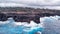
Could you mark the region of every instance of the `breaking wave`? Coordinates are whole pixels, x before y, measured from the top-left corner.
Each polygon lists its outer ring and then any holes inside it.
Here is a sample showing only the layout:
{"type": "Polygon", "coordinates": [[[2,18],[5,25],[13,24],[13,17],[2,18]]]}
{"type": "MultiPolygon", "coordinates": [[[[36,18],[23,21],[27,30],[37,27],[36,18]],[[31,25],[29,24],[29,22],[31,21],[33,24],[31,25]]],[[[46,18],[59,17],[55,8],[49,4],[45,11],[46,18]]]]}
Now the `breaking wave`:
{"type": "Polygon", "coordinates": [[[30,34],[41,33],[43,29],[42,27],[43,27],[42,23],[37,24],[33,21],[30,21],[30,24],[26,23],[28,22],[16,22],[12,19],[14,18],[8,18],[8,20],[6,21],[0,21],[0,34],[30,34]]]}
{"type": "Polygon", "coordinates": [[[37,24],[33,21],[30,21],[30,24],[26,23],[28,22],[16,22],[12,19],[14,18],[10,18],[6,21],[0,21],[0,34],[29,34],[41,33],[42,31],[42,34],[60,34],[60,16],[56,16],[58,15],[54,16],[46,17],[41,17],[40,20],[41,23],[37,24]],[[7,32],[8,32],[9,33],[7,33],[7,32]]]}
{"type": "Polygon", "coordinates": [[[41,23],[45,24],[44,25],[43,28],[44,26],[44,32],[43,30],[42,34],[60,34],[60,16],[56,16],[58,15],[55,16],[45,17],[40,18],[41,23]]]}

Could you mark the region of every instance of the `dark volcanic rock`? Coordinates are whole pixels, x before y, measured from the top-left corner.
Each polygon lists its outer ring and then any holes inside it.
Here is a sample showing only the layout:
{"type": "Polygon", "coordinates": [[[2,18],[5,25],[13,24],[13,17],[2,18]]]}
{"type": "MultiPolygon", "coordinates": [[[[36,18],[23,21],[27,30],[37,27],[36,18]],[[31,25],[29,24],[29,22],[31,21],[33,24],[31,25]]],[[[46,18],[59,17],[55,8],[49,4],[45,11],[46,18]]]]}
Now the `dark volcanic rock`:
{"type": "Polygon", "coordinates": [[[5,20],[10,17],[11,17],[16,21],[26,22],[24,21],[30,22],[30,20],[32,20],[38,23],[40,23],[39,18],[42,17],[46,16],[50,17],[48,16],[60,15],[60,10],[56,10],[46,9],[38,9],[40,8],[37,9],[25,7],[24,8],[22,7],[0,7],[0,20],[5,20]],[[1,15],[1,13],[2,13],[2,14],[1,15]]]}

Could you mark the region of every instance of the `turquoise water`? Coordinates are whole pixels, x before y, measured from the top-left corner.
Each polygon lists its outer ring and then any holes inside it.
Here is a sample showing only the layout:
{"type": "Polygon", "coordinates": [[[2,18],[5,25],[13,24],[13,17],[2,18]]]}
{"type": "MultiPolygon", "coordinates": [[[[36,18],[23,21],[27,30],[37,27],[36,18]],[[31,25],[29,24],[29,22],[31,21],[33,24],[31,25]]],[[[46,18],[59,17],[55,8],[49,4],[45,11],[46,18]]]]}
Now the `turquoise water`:
{"type": "MultiPolygon", "coordinates": [[[[40,18],[40,22],[43,23],[43,27],[35,26],[33,25],[34,27],[29,26],[29,27],[22,25],[15,25],[15,21],[12,19],[8,19],[7,21],[9,22],[3,23],[0,21],[0,34],[36,34],[36,32],[42,32],[42,34],[60,34],[60,16],[51,16],[49,17],[44,17],[40,18]]],[[[35,23],[31,23],[33,24],[35,23]]]]}
{"type": "Polygon", "coordinates": [[[21,25],[14,25],[14,21],[15,20],[11,19],[6,20],[10,22],[9,23],[1,24],[0,25],[0,34],[34,34],[39,31],[42,32],[43,28],[41,27],[37,27],[39,26],[34,27],[34,28],[21,25]]]}
{"type": "MultiPolygon", "coordinates": [[[[40,22],[43,23],[43,27],[35,26],[33,25],[34,27],[29,26],[29,27],[23,25],[16,25],[14,24],[15,22],[13,19],[9,19],[7,20],[9,22],[3,23],[0,21],[0,34],[36,34],[36,32],[40,31],[39,32],[42,32],[42,34],[60,34],[60,16],[50,16],[50,17],[42,17],[42,18],[40,18],[40,22]]],[[[33,24],[33,23],[32,23],[33,24]]]]}

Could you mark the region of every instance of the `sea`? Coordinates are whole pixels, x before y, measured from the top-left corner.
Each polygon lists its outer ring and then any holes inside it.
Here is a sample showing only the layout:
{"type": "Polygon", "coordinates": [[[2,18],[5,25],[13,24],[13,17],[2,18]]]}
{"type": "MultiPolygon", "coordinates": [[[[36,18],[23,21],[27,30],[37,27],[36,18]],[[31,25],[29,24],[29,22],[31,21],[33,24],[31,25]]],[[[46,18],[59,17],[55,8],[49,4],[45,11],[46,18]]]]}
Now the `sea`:
{"type": "Polygon", "coordinates": [[[8,18],[8,20],[6,21],[0,21],[0,34],[60,34],[60,16],[59,16],[55,15],[57,16],[44,17],[40,17],[40,23],[38,24],[33,21],[30,21],[30,24],[26,22],[16,22],[12,19],[14,18],[8,18]]]}
{"type": "Polygon", "coordinates": [[[43,30],[42,34],[60,34],[60,16],[56,16],[58,15],[55,16],[45,17],[40,18],[41,23],[45,24],[43,25],[44,27],[44,32],[43,30]]]}

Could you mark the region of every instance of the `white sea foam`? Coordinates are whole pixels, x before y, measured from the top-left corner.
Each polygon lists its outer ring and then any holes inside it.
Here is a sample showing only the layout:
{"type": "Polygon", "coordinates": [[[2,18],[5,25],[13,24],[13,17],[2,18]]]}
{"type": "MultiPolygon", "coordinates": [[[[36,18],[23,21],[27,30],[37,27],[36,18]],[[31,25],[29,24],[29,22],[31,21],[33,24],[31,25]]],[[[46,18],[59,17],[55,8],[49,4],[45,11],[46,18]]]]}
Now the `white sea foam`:
{"type": "Polygon", "coordinates": [[[43,23],[43,26],[45,29],[43,33],[44,34],[58,34],[56,33],[60,34],[60,16],[56,16],[58,15],[55,16],[45,17],[40,18],[40,22],[43,23]]]}
{"type": "Polygon", "coordinates": [[[0,21],[0,25],[5,24],[9,23],[8,24],[9,26],[13,25],[16,26],[20,26],[20,25],[28,27],[31,27],[33,29],[36,27],[42,27],[47,28],[46,30],[45,28],[45,32],[44,30],[45,34],[51,33],[49,34],[54,33],[52,34],[57,33],[59,33],[60,34],[60,28],[59,30],[60,26],[60,16],[56,16],[58,15],[55,16],[45,17],[40,18],[40,22],[42,23],[37,24],[33,21],[30,21],[30,24],[26,23],[28,22],[16,22],[12,19],[14,18],[8,18],[8,20],[6,21],[0,21]],[[9,24],[10,24],[11,25],[9,25],[9,24]],[[48,29],[48,28],[49,28],[50,29],[48,29]]]}

